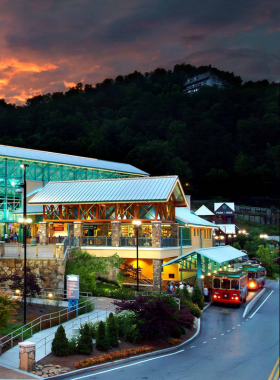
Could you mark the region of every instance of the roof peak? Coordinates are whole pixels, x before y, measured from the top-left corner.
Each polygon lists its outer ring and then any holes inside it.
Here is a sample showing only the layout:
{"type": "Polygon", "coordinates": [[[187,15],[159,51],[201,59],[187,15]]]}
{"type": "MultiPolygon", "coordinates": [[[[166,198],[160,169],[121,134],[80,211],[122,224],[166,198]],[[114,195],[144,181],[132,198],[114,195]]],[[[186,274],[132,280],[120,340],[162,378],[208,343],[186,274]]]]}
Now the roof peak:
{"type": "Polygon", "coordinates": [[[56,181],[50,181],[47,185],[59,183],[78,183],[83,182],[110,181],[115,181],[134,180],[142,180],[146,179],[150,180],[154,179],[173,178],[177,178],[179,179],[177,175],[159,176],[154,176],[152,177],[147,175],[147,176],[132,177],[122,178],[123,177],[115,178],[106,178],[96,179],[76,180],[56,181]]]}

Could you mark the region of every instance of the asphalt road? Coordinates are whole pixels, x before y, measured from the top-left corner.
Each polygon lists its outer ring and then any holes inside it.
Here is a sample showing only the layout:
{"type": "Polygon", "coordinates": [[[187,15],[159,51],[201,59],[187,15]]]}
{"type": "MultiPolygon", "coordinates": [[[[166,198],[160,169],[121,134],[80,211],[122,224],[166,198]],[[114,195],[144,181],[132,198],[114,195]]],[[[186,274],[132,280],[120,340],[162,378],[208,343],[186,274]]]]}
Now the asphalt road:
{"type": "Polygon", "coordinates": [[[231,380],[243,379],[250,380],[268,380],[274,366],[279,357],[279,282],[268,282],[266,291],[245,319],[241,318],[245,308],[232,308],[228,306],[212,306],[204,312],[201,334],[196,340],[172,353],[139,360],[101,370],[77,374],[67,377],[67,379],[106,380],[177,380],[181,379],[196,380],[204,379],[211,380],[220,380],[224,379],[231,380]]]}

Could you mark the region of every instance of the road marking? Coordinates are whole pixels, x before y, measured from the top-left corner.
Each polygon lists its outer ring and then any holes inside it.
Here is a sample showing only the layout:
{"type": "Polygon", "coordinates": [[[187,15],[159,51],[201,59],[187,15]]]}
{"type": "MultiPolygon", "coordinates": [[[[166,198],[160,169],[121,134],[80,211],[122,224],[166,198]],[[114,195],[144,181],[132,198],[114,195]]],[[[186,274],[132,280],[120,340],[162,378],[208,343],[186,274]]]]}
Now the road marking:
{"type": "Polygon", "coordinates": [[[216,338],[216,337],[212,339],[214,340],[218,338],[216,338]]]}
{"type": "Polygon", "coordinates": [[[271,292],[267,297],[257,309],[249,318],[251,319],[258,311],[267,300],[271,295],[274,291],[273,289],[271,292]]]}
{"type": "Polygon", "coordinates": [[[223,335],[224,335],[224,333],[220,334],[223,335]]]}
{"type": "Polygon", "coordinates": [[[240,324],[237,326],[240,327],[240,324]]]}
{"type": "Polygon", "coordinates": [[[206,341],[204,342],[202,343],[205,344],[208,342],[206,341]]]}
{"type": "Polygon", "coordinates": [[[268,379],[269,380],[277,380],[279,377],[279,364],[280,358],[277,359],[279,360],[277,360],[275,365],[268,379]],[[277,368],[278,366],[278,368],[277,372],[276,370],[277,368]],[[274,372],[276,371],[276,373],[274,372]],[[275,373],[275,377],[274,375],[275,373]]]}
{"type": "Polygon", "coordinates": [[[195,348],[195,346],[191,346],[190,348],[195,348]]]}
{"type": "Polygon", "coordinates": [[[226,331],[229,333],[231,330],[226,331]]]}
{"type": "Polygon", "coordinates": [[[229,309],[224,309],[220,312],[223,313],[228,313],[229,311],[229,309]]]}
{"type": "Polygon", "coordinates": [[[234,330],[236,328],[234,327],[231,329],[234,330]]]}
{"type": "Polygon", "coordinates": [[[73,379],[71,380],[76,380],[84,378],[96,376],[101,374],[110,372],[133,366],[146,362],[163,358],[183,352],[185,350],[181,350],[174,353],[168,354],[153,358],[144,360],[142,361],[138,361],[138,362],[122,366],[118,366],[117,368],[114,368],[99,372],[94,372],[90,374],[85,376],[81,376],[73,379]]]}
{"type": "Polygon", "coordinates": [[[243,321],[242,323],[244,323],[243,321]]]}

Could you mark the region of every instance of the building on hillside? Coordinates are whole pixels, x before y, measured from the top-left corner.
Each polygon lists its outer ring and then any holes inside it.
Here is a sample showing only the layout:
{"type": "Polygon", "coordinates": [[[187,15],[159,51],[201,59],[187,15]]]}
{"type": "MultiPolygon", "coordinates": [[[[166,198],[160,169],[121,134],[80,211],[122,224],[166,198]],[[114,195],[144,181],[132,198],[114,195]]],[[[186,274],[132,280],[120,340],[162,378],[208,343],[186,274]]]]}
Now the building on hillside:
{"type": "MultiPolygon", "coordinates": [[[[28,200],[49,182],[56,181],[114,178],[141,177],[149,174],[128,164],[119,163],[95,159],[29,149],[0,145],[0,238],[3,240],[5,233],[11,234],[16,232],[21,239],[21,232],[20,225],[16,222],[23,212],[22,207],[22,195],[19,191],[19,186],[23,179],[23,173],[22,164],[29,164],[26,172],[27,184],[27,198],[28,200]]],[[[28,206],[27,213],[33,217],[33,225],[28,235],[37,236],[38,232],[39,222],[42,221],[42,210],[28,206]]],[[[67,232],[61,230],[61,227],[57,227],[62,235],[67,232]]]]}
{"type": "MultiPolygon", "coordinates": [[[[161,279],[166,282],[171,280],[178,281],[183,277],[179,265],[171,265],[162,270],[162,264],[171,260],[196,248],[207,248],[213,246],[213,229],[215,225],[199,217],[189,210],[189,205],[180,182],[177,176],[165,176],[161,177],[149,177],[64,181],[50,182],[29,201],[29,207],[42,207],[43,219],[40,223],[40,244],[48,244],[56,228],[60,228],[67,232],[67,244],[77,244],[84,250],[98,257],[107,257],[117,252],[124,260],[127,268],[136,268],[136,230],[133,221],[137,220],[141,222],[138,234],[139,250],[139,265],[141,269],[140,284],[148,289],[152,288],[159,291],[161,286],[161,279]]],[[[127,278],[128,284],[136,278],[127,278]]],[[[189,274],[184,272],[184,276],[192,275],[191,270],[189,274]]]]}
{"type": "Polygon", "coordinates": [[[216,245],[233,243],[235,237],[239,229],[235,223],[235,204],[231,202],[226,202],[224,203],[214,203],[215,223],[221,229],[217,233],[217,235],[222,235],[225,239],[221,242],[216,241],[216,245]]]}
{"type": "Polygon", "coordinates": [[[213,222],[215,222],[215,214],[204,205],[203,205],[195,212],[197,216],[199,216],[206,220],[213,222]]]}
{"type": "Polygon", "coordinates": [[[209,86],[213,87],[215,85],[219,87],[223,87],[224,85],[223,81],[218,78],[219,77],[215,75],[210,72],[208,72],[193,77],[188,79],[185,83],[184,86],[184,90],[188,93],[192,93],[196,92],[203,86],[209,86]]]}

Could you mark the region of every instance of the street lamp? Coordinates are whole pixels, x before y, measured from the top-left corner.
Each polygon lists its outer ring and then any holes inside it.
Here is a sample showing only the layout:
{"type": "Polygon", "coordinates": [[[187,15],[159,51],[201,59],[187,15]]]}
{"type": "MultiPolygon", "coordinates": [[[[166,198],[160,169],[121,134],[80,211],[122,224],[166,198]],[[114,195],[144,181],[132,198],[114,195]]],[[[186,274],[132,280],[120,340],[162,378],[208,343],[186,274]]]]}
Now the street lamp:
{"type": "Polygon", "coordinates": [[[225,239],[223,238],[225,237],[221,235],[217,235],[216,237],[215,235],[215,240],[219,241],[219,247],[220,245],[221,240],[225,239]]]}
{"type": "Polygon", "coordinates": [[[24,192],[23,199],[23,218],[19,218],[19,223],[22,224],[23,228],[23,236],[24,256],[24,292],[23,296],[24,300],[24,325],[26,324],[26,320],[27,302],[26,303],[27,295],[27,265],[26,244],[26,240],[27,224],[29,224],[33,221],[31,219],[26,217],[27,200],[26,197],[26,168],[30,166],[27,164],[22,164],[21,166],[24,170],[24,176],[23,183],[20,184],[20,187],[22,187],[24,192]]]}
{"type": "Polygon", "coordinates": [[[139,292],[139,274],[138,257],[138,245],[139,247],[138,238],[138,232],[141,225],[141,221],[137,220],[133,220],[133,224],[135,228],[136,232],[136,247],[137,263],[136,273],[137,275],[137,292],[139,292]]]}
{"type": "Polygon", "coordinates": [[[266,234],[262,234],[261,233],[260,238],[265,239],[267,239],[268,235],[266,234]]]}

